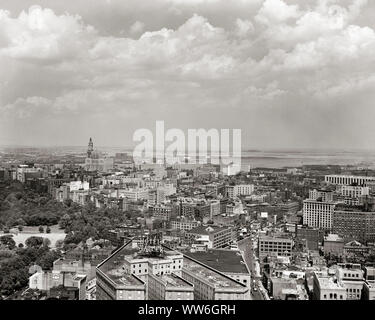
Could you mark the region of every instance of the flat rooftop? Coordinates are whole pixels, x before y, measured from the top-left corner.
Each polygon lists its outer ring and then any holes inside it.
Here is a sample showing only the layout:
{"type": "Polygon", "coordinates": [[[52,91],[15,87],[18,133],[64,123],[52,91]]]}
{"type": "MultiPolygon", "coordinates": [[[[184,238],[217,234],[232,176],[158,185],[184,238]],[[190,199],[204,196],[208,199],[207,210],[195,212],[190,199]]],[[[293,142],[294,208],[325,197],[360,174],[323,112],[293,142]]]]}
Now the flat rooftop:
{"type": "Polygon", "coordinates": [[[147,256],[141,255],[137,249],[135,249],[135,251],[131,253],[133,254],[124,255],[124,259],[130,262],[132,262],[132,260],[142,260],[142,259],[146,260],[151,263],[156,261],[160,261],[165,260],[165,261],[170,260],[170,258],[177,255],[181,255],[181,259],[182,258],[182,254],[176,251],[170,250],[164,250],[163,254],[159,256],[147,256]]]}
{"type": "Polygon", "coordinates": [[[162,275],[159,275],[155,276],[163,282],[164,282],[166,286],[171,287],[178,288],[187,287],[191,287],[191,289],[193,289],[193,285],[190,283],[179,277],[172,274],[166,274],[162,275]]]}
{"type": "Polygon", "coordinates": [[[230,227],[223,227],[215,226],[209,225],[211,226],[199,226],[190,230],[189,233],[198,234],[208,235],[214,233],[220,232],[221,231],[226,230],[230,227]]]}
{"type": "MultiPolygon", "coordinates": [[[[138,255],[139,249],[133,248],[130,241],[128,244],[121,248],[110,257],[99,265],[97,268],[118,285],[141,285],[145,284],[141,280],[127,272],[126,271],[127,260],[132,259],[141,259],[146,257],[138,255]]],[[[195,262],[194,257],[189,257],[185,255],[183,258],[183,268],[197,275],[209,282],[215,287],[220,288],[243,289],[247,287],[217,271],[213,266],[200,262],[197,258],[195,262]]],[[[163,275],[162,279],[166,281],[173,286],[185,286],[188,284],[184,280],[177,277],[163,275]]],[[[158,260],[163,259],[167,259],[171,256],[182,255],[180,252],[166,248],[164,248],[165,252],[164,256],[151,258],[147,257],[147,259],[153,259],[158,260]]],[[[230,256],[228,254],[225,259],[228,261],[230,256]]],[[[236,257],[236,261],[240,261],[239,258],[236,257]]],[[[240,270],[246,270],[245,265],[243,265],[244,269],[240,270]]]]}
{"type": "Polygon", "coordinates": [[[131,242],[130,245],[125,246],[102,263],[98,268],[101,271],[106,275],[113,281],[118,285],[143,285],[143,282],[138,279],[131,274],[126,272],[126,262],[125,257],[136,253],[139,249],[131,249],[131,242]]]}
{"type": "Polygon", "coordinates": [[[340,289],[345,289],[339,282],[335,282],[333,278],[328,276],[318,276],[319,283],[321,288],[324,289],[333,289],[331,290],[340,289]]]}
{"type": "Polygon", "coordinates": [[[366,212],[374,213],[374,205],[369,203],[367,208],[365,205],[351,205],[341,204],[337,204],[335,208],[335,211],[357,212],[359,213],[366,212]]]}
{"type": "Polygon", "coordinates": [[[328,234],[328,235],[324,237],[324,241],[330,241],[335,242],[337,241],[342,242],[344,241],[343,238],[342,239],[339,235],[335,234],[328,234]]]}
{"type": "Polygon", "coordinates": [[[241,254],[235,251],[231,250],[214,250],[210,249],[206,252],[189,252],[183,253],[186,255],[221,272],[228,273],[248,273],[246,266],[241,254]]]}
{"type": "Polygon", "coordinates": [[[310,191],[313,191],[326,193],[331,193],[334,191],[329,189],[317,188],[319,189],[314,189],[310,191]]]}
{"type": "Polygon", "coordinates": [[[216,288],[222,288],[243,289],[245,286],[230,278],[199,263],[191,259],[185,255],[183,263],[183,268],[199,276],[210,283],[216,288]]]}
{"type": "MultiPolygon", "coordinates": [[[[140,249],[136,248],[132,248],[132,242],[130,242],[120,249],[111,256],[100,265],[99,265],[98,269],[107,275],[114,282],[119,285],[143,285],[143,282],[136,277],[126,271],[128,262],[134,259],[146,259],[151,261],[154,260],[164,260],[169,259],[170,256],[178,255],[179,253],[173,250],[165,249],[163,256],[157,257],[146,257],[138,254],[140,249]]],[[[182,259],[182,253],[181,256],[182,259]]]]}
{"type": "Polygon", "coordinates": [[[329,201],[323,201],[320,199],[321,200],[316,199],[318,200],[310,199],[306,199],[304,200],[303,201],[303,202],[308,203],[317,203],[331,205],[336,205],[339,203],[336,201],[331,200],[329,201]]]}
{"type": "Polygon", "coordinates": [[[133,275],[129,273],[126,273],[120,266],[119,268],[115,268],[110,270],[105,274],[118,285],[135,286],[140,285],[141,287],[144,283],[139,279],[133,275]]]}
{"type": "Polygon", "coordinates": [[[292,239],[287,235],[279,235],[275,236],[267,235],[261,235],[259,238],[259,240],[264,241],[288,241],[292,242],[292,239]]]}

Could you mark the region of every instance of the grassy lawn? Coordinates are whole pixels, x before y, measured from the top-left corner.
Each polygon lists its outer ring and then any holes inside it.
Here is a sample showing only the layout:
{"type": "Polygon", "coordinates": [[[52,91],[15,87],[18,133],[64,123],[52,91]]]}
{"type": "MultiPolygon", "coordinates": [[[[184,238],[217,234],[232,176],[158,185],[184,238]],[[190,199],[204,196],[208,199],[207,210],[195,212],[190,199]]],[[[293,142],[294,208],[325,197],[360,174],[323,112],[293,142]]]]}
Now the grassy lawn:
{"type": "MultiPolygon", "coordinates": [[[[11,232],[9,233],[13,235],[14,242],[15,240],[17,247],[19,243],[25,244],[26,239],[32,236],[36,236],[40,237],[47,238],[51,241],[51,248],[54,248],[57,241],[59,240],[63,240],[64,239],[66,235],[62,229],[59,229],[58,225],[54,225],[56,226],[50,226],[51,232],[47,234],[45,231],[46,230],[46,226],[42,226],[44,227],[44,233],[40,233],[39,231],[39,227],[28,227],[26,225],[21,233],[17,228],[10,229],[11,232]]],[[[0,232],[0,236],[3,235],[3,232],[0,232]]]]}

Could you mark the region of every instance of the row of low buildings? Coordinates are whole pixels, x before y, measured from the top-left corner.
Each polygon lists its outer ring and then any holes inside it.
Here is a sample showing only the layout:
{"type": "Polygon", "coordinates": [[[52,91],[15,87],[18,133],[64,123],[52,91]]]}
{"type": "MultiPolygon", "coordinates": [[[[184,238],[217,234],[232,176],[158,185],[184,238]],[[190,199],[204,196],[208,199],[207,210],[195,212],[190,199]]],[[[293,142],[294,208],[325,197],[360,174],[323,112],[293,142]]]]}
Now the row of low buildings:
{"type": "Polygon", "coordinates": [[[51,270],[43,270],[38,266],[32,266],[29,271],[31,275],[29,278],[29,288],[39,290],[48,294],[46,296],[52,296],[54,291],[58,290],[65,292],[70,299],[79,300],[83,300],[90,299],[92,292],[95,292],[96,270],[96,266],[102,261],[110,255],[114,248],[111,245],[103,248],[96,246],[89,249],[84,249],[80,247],[65,253],[64,257],[54,261],[51,270]]]}
{"type": "MultiPolygon", "coordinates": [[[[305,247],[301,249],[297,244],[299,240],[309,238],[311,234],[302,233],[292,238],[291,234],[282,234],[260,235],[258,242],[258,249],[259,259],[263,271],[262,275],[263,283],[272,299],[283,300],[294,299],[305,300],[309,299],[322,300],[375,300],[375,268],[364,264],[354,263],[335,263],[328,268],[326,259],[320,255],[318,250],[305,247]]],[[[355,255],[366,253],[370,250],[374,253],[374,248],[364,247],[359,243],[355,241],[346,244],[340,237],[331,234],[327,236],[317,233],[311,240],[319,244],[322,238],[322,248],[325,254],[329,253],[344,258],[349,258],[355,255]]]]}
{"type": "Polygon", "coordinates": [[[263,283],[272,299],[301,299],[330,300],[375,300],[375,268],[364,264],[368,255],[374,254],[374,238],[375,226],[373,222],[375,218],[375,211],[372,186],[375,178],[353,176],[331,175],[325,177],[325,189],[312,189],[309,193],[309,198],[303,201],[303,225],[293,225],[293,232],[281,233],[260,234],[258,239],[257,250],[262,269],[263,283]],[[362,258],[363,264],[355,263],[335,263],[328,268],[327,264],[332,256],[339,257],[341,261],[358,261],[358,257],[362,258]],[[320,255],[319,250],[322,250],[325,256],[320,255]]]}
{"type": "Polygon", "coordinates": [[[318,300],[375,300],[375,283],[374,279],[375,269],[374,267],[365,267],[362,269],[360,264],[339,264],[334,268],[328,269],[324,271],[314,272],[314,286],[313,299],[318,300]]]}

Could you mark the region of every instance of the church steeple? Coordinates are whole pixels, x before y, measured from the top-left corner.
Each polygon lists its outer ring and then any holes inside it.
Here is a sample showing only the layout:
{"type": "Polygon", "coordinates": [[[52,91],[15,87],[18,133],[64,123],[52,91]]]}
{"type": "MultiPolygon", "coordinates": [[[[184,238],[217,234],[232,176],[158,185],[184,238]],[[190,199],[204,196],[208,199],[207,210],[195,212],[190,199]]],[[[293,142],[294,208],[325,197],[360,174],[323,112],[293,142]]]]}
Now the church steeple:
{"type": "Polygon", "coordinates": [[[91,136],[89,141],[87,153],[88,158],[91,158],[92,154],[94,150],[93,142],[91,136]]]}

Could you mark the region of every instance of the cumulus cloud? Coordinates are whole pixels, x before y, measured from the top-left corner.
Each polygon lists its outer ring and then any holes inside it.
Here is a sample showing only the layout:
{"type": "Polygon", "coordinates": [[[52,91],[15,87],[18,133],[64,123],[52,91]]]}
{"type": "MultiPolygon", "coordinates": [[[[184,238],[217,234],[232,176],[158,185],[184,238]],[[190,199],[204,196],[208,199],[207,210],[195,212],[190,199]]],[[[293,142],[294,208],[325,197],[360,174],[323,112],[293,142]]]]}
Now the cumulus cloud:
{"type": "Polygon", "coordinates": [[[137,34],[143,31],[144,30],[145,24],[144,23],[140,21],[137,21],[133,23],[130,28],[130,33],[135,34],[137,34]]]}
{"type": "Polygon", "coordinates": [[[237,18],[235,22],[236,28],[236,34],[241,37],[247,36],[255,31],[255,30],[254,26],[252,22],[248,20],[243,20],[239,18],[237,18]]]}
{"type": "MultiPolygon", "coordinates": [[[[261,122],[276,124],[282,138],[284,129],[299,135],[303,134],[305,124],[302,109],[319,105],[319,115],[337,109],[339,97],[348,96],[347,101],[360,101],[359,105],[367,112],[370,108],[364,97],[372,97],[374,83],[371,71],[374,64],[375,36],[373,26],[357,23],[363,15],[373,4],[365,0],[310,0],[303,4],[294,4],[281,0],[235,1],[229,9],[227,2],[221,0],[173,1],[154,1],[151,9],[139,3],[111,1],[105,5],[108,10],[126,15],[129,3],[134,7],[135,17],[122,21],[121,34],[98,23],[93,26],[85,10],[77,10],[89,0],[78,0],[75,11],[60,12],[57,2],[51,1],[51,8],[32,7],[23,9],[17,14],[8,10],[0,10],[0,68],[5,71],[0,74],[0,109],[3,113],[0,131],[7,131],[7,138],[13,129],[13,122],[3,120],[24,121],[25,130],[33,130],[42,120],[45,126],[54,125],[68,128],[67,143],[73,138],[73,125],[83,129],[82,136],[89,134],[88,120],[96,128],[113,121],[112,129],[131,138],[131,130],[163,117],[174,126],[228,126],[245,128],[249,135],[262,131],[261,122]],[[301,118],[301,126],[290,127],[282,114],[284,126],[279,123],[279,112],[301,118]],[[248,126],[246,121],[257,114],[259,119],[248,126]],[[207,124],[199,122],[206,118],[207,124]]],[[[46,143],[51,142],[41,133],[34,139],[41,139],[46,143]]],[[[108,141],[112,135],[105,130],[108,141]]]]}
{"type": "Polygon", "coordinates": [[[10,18],[10,12],[1,10],[0,13],[0,22],[1,26],[0,33],[0,55],[8,56],[12,58],[21,59],[53,60],[71,57],[81,54],[84,46],[95,32],[92,27],[84,25],[79,16],[65,15],[58,16],[50,9],[43,9],[38,6],[32,6],[27,12],[23,11],[16,19],[10,18]]]}
{"type": "Polygon", "coordinates": [[[300,15],[298,5],[287,5],[284,1],[280,0],[266,0],[256,16],[255,15],[255,20],[261,23],[269,25],[272,24],[286,21],[292,18],[296,18],[300,15]]]}

